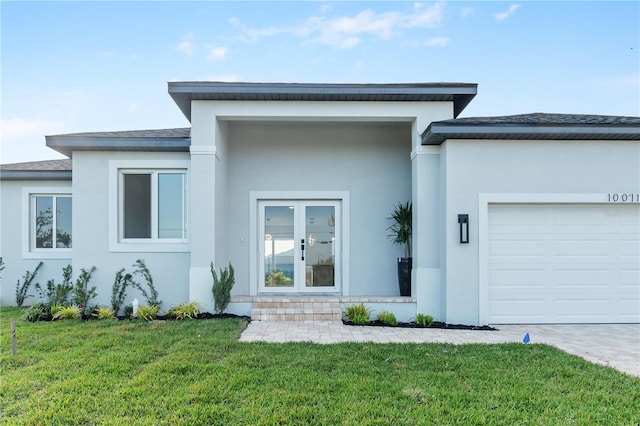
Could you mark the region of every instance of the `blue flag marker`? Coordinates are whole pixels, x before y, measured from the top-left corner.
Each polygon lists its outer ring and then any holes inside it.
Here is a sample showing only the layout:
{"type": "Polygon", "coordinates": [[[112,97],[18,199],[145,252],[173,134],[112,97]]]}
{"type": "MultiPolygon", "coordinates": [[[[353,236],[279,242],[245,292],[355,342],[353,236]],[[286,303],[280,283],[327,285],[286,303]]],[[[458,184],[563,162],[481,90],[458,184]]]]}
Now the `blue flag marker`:
{"type": "Polygon", "coordinates": [[[530,338],[529,333],[526,333],[522,341],[523,341],[524,344],[528,344],[530,342],[530,338]]]}

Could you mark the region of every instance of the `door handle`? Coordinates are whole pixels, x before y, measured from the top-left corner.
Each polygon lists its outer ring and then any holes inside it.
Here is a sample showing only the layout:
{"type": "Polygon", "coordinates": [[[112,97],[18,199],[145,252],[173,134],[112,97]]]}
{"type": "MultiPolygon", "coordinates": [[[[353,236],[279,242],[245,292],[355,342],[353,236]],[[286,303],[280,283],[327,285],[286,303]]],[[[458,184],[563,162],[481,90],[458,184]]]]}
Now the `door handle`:
{"type": "Polygon", "coordinates": [[[305,240],[303,239],[301,239],[301,260],[305,260],[304,254],[305,248],[305,240]]]}

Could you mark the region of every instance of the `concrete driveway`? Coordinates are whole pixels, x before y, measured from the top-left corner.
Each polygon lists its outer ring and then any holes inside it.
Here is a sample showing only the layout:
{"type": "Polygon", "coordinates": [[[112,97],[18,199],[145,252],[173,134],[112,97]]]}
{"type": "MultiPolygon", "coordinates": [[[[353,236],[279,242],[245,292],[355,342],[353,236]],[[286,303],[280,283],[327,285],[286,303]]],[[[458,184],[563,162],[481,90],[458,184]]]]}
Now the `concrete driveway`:
{"type": "Polygon", "coordinates": [[[577,355],[591,362],[612,367],[625,373],[640,377],[640,324],[583,324],[561,325],[496,325],[497,331],[426,329],[345,326],[340,322],[285,322],[255,321],[250,323],[239,339],[244,342],[257,341],[275,342],[308,341],[324,344],[347,342],[408,343],[454,343],[452,344],[522,342],[525,334],[529,333],[530,343],[544,343],[552,345],[571,354],[577,355]]]}

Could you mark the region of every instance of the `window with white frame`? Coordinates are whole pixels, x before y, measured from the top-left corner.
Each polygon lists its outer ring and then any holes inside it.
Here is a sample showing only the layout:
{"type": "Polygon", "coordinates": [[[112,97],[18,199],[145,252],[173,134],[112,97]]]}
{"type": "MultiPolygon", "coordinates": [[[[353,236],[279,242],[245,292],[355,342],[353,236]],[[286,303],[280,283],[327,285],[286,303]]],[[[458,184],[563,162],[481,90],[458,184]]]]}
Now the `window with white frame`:
{"type": "Polygon", "coordinates": [[[42,250],[63,250],[72,248],[72,198],[70,194],[31,194],[30,199],[30,243],[31,249],[35,251],[42,250]]]}
{"type": "Polygon", "coordinates": [[[186,170],[120,170],[119,177],[120,198],[119,227],[119,236],[121,241],[174,241],[185,240],[187,236],[186,192],[186,170]]]}

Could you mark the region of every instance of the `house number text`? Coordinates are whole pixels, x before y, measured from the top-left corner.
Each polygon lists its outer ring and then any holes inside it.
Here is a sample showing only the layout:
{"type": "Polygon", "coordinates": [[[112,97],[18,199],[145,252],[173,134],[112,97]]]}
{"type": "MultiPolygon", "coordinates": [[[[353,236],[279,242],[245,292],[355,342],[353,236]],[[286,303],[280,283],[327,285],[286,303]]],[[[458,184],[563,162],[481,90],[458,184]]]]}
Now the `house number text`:
{"type": "Polygon", "coordinates": [[[632,203],[640,201],[640,194],[634,193],[608,193],[608,201],[616,203],[625,203],[627,202],[632,203]]]}

